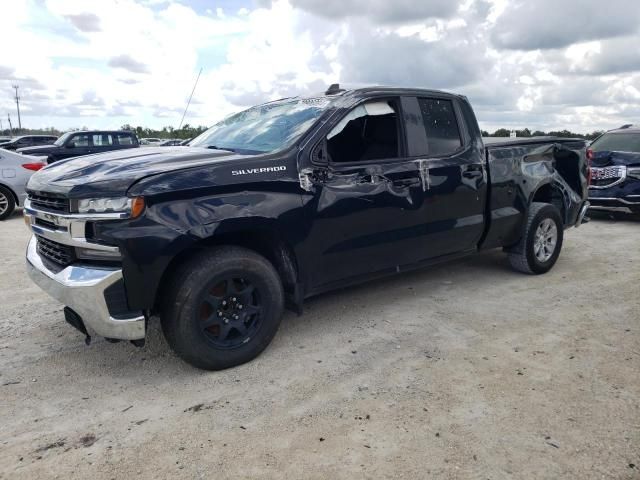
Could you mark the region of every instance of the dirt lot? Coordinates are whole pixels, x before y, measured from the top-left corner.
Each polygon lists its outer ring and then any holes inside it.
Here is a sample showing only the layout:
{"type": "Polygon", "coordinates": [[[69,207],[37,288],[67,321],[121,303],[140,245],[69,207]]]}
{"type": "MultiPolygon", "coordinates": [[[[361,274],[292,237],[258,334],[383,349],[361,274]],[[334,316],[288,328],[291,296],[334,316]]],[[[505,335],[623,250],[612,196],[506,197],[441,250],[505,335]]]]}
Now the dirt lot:
{"type": "Polygon", "coordinates": [[[640,478],[640,222],[600,220],[567,232],[563,254],[552,273],[534,278],[511,272],[501,251],[490,252],[466,260],[329,294],[309,301],[304,317],[287,313],[280,332],[268,350],[253,363],[222,372],[198,372],[173,356],[155,324],[146,347],[139,350],[127,343],[111,344],[99,338],[87,348],[81,336],[63,322],[62,307],[30,283],[23,270],[23,251],[29,235],[18,215],[0,224],[2,269],[0,281],[0,478],[336,478],[640,478]]]}

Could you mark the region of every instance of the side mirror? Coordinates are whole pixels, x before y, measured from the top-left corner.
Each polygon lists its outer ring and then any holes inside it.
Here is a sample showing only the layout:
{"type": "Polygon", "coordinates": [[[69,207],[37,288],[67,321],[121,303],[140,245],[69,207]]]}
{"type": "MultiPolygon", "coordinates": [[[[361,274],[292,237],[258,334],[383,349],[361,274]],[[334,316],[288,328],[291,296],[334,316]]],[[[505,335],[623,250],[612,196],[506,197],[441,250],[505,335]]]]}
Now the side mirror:
{"type": "Polygon", "coordinates": [[[317,144],[311,153],[311,157],[312,163],[319,164],[324,164],[328,163],[327,154],[327,140],[325,139],[318,144],[317,144]]]}

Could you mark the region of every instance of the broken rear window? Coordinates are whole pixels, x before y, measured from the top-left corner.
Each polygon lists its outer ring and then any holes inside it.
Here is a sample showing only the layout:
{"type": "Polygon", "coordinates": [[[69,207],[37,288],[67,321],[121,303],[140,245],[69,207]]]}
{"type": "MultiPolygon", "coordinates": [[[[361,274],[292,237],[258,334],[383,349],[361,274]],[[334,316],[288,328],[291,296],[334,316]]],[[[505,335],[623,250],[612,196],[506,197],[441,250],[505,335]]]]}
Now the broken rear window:
{"type": "Polygon", "coordinates": [[[424,98],[418,99],[426,132],[428,145],[428,156],[445,156],[453,153],[461,147],[462,143],[454,109],[451,100],[424,98]]]}

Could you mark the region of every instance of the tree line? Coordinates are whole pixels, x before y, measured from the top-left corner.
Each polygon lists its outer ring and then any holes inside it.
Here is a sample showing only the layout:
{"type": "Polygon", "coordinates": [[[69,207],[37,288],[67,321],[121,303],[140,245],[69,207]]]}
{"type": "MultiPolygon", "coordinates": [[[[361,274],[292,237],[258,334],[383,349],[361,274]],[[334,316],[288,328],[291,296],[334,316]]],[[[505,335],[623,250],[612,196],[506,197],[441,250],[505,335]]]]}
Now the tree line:
{"type": "MultiPolygon", "coordinates": [[[[119,129],[134,132],[140,138],[180,139],[188,139],[196,137],[205,131],[209,127],[203,126],[192,126],[186,123],[182,128],[178,129],[171,126],[167,126],[160,129],[156,129],[139,126],[134,127],[129,124],[124,124],[119,129]]],[[[50,135],[59,136],[68,131],[73,131],[92,130],[84,125],[83,127],[64,130],[60,130],[54,127],[43,128],[39,129],[8,129],[0,130],[0,135],[5,136],[36,135],[50,135]]]]}
{"type": "MultiPolygon", "coordinates": [[[[189,139],[197,136],[208,128],[204,126],[192,126],[186,123],[182,128],[178,129],[171,126],[166,126],[161,129],[155,129],[147,127],[138,126],[134,127],[129,124],[121,125],[121,130],[133,131],[140,138],[181,139],[189,139]]],[[[596,131],[584,134],[576,133],[566,130],[544,132],[539,130],[532,131],[527,128],[520,130],[516,130],[517,137],[526,137],[549,136],[572,138],[579,138],[592,140],[605,132],[601,131],[596,131]]],[[[15,129],[11,130],[7,129],[0,131],[0,135],[8,136],[27,135],[54,135],[58,136],[65,132],[52,127],[40,129],[15,129]]],[[[509,137],[511,130],[504,128],[500,128],[492,133],[482,130],[482,136],[486,137],[490,136],[495,137],[509,137]]],[[[87,127],[66,130],[90,130],[87,127]]]]}
{"type": "MultiPolygon", "coordinates": [[[[578,138],[590,140],[593,140],[605,132],[603,131],[594,131],[590,133],[583,134],[575,133],[565,129],[566,130],[544,132],[539,130],[531,131],[527,128],[520,130],[516,130],[516,137],[529,137],[548,136],[570,138],[578,138]]],[[[482,137],[510,137],[511,130],[505,128],[501,128],[491,133],[484,130],[482,132],[482,137]]]]}

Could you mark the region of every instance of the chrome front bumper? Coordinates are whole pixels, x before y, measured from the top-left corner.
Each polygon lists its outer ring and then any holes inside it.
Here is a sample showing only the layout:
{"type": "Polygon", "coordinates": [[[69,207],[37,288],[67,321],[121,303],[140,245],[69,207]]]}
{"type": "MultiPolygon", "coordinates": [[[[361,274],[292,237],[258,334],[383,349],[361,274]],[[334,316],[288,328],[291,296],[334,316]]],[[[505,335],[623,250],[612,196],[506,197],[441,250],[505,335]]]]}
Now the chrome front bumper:
{"type": "Polygon", "coordinates": [[[37,252],[36,246],[37,240],[33,235],[27,249],[26,260],[28,273],[31,279],[43,290],[79,315],[90,335],[96,335],[114,339],[131,340],[137,340],[145,337],[145,318],[141,313],[115,318],[110,315],[105,297],[105,290],[122,279],[122,270],[118,268],[106,268],[92,266],[70,265],[58,272],[54,272],[45,265],[37,252]]]}

